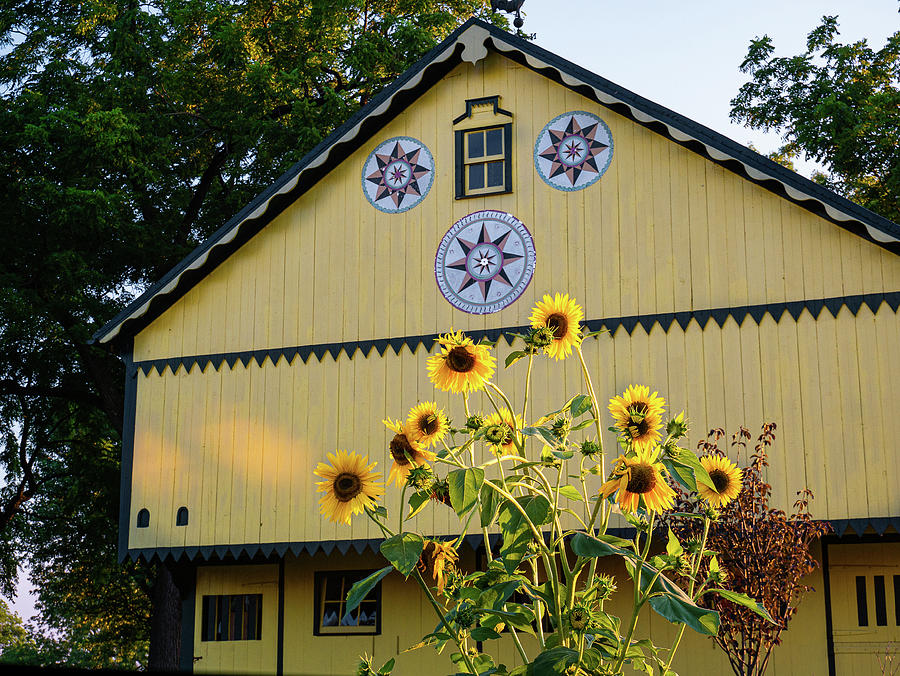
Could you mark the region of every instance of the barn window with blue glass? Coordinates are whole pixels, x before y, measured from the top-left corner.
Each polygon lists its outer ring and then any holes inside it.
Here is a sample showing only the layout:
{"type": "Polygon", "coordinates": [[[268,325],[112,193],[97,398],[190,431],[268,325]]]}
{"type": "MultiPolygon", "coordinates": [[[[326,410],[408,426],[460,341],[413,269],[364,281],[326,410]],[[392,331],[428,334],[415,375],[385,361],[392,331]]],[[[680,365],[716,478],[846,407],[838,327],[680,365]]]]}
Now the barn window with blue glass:
{"type": "Polygon", "coordinates": [[[376,635],[381,633],[381,581],[376,585],[362,601],[357,608],[347,611],[346,606],[347,595],[353,584],[371,575],[373,570],[361,571],[324,571],[316,572],[314,578],[315,596],[314,635],[340,635],[345,634],[368,635],[376,635]]]}

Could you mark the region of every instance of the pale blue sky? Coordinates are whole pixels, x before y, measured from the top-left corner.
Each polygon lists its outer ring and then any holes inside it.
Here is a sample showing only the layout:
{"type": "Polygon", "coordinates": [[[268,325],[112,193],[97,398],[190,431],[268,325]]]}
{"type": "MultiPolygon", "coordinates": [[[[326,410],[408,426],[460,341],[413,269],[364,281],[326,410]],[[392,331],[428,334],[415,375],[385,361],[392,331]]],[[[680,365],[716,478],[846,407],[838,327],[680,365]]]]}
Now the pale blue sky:
{"type": "MultiPolygon", "coordinates": [[[[759,0],[737,2],[726,0],[651,0],[623,2],[608,0],[525,0],[525,31],[537,33],[537,44],[651,100],[707,126],[743,144],[753,143],[760,152],[768,152],[780,146],[777,136],[749,130],[729,122],[730,101],[746,78],[738,69],[751,39],[766,33],[773,38],[778,55],[793,55],[803,51],[806,36],[824,14],[838,15],[843,42],[867,38],[873,47],[882,47],[886,37],[900,28],[898,0],[759,0]]],[[[22,580],[19,597],[11,605],[26,620],[34,614],[33,600],[26,580],[22,580]]],[[[812,165],[805,165],[800,170],[807,174],[812,165]]]]}
{"type": "MultiPolygon", "coordinates": [[[[748,78],[738,70],[752,38],[767,34],[774,39],[776,54],[787,56],[803,52],[806,37],[824,15],[838,15],[842,41],[855,41],[866,37],[872,47],[881,48],[887,36],[900,29],[900,3],[896,0],[758,0],[736,2],[732,0],[632,0],[628,2],[608,0],[525,0],[525,32],[537,33],[536,43],[634,92],[744,144],[752,143],[761,153],[770,152],[781,145],[777,136],[750,130],[729,122],[730,101],[748,78]]],[[[800,173],[807,173],[812,165],[803,165],[800,173]]]]}

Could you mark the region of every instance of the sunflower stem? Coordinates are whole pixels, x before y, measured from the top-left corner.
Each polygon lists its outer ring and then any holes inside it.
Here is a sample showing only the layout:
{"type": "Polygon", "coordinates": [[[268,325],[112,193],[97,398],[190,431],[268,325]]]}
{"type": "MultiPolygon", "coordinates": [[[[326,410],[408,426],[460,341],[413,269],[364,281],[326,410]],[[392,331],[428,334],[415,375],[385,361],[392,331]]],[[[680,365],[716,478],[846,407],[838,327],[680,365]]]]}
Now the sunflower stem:
{"type": "Polygon", "coordinates": [[[478,672],[465,647],[465,640],[461,641],[458,633],[454,631],[445,618],[444,614],[439,607],[430,589],[425,583],[418,569],[414,567],[413,575],[419,585],[423,590],[437,616],[447,632],[454,640],[472,674],[477,674],[478,672]]]}
{"type": "MultiPolygon", "coordinates": [[[[588,389],[588,394],[591,399],[595,425],[597,432],[597,442],[600,450],[599,454],[600,460],[600,476],[606,478],[605,461],[602,436],[602,430],[600,420],[600,408],[595,393],[589,371],[586,364],[580,342],[576,348],[582,368],[583,375],[588,389]]],[[[592,527],[596,517],[591,520],[591,527],[592,527]]],[[[607,508],[604,506],[604,513],[607,508]]]]}
{"type": "MultiPolygon", "coordinates": [[[[701,541],[701,545],[692,562],[691,579],[688,593],[691,599],[695,601],[694,592],[696,581],[696,577],[699,572],[699,568],[705,548],[711,521],[707,515],[704,521],[704,531],[701,541]]],[[[686,628],[686,624],[682,624],[674,642],[669,652],[669,658],[662,672],[664,674],[669,670],[686,628]]]]}
{"type": "MultiPolygon", "coordinates": [[[[643,548],[640,562],[635,566],[634,581],[633,611],[627,634],[621,646],[620,654],[613,668],[613,673],[619,674],[627,654],[627,650],[634,633],[641,608],[650,595],[650,589],[657,579],[656,576],[648,587],[647,594],[641,599],[641,579],[643,568],[649,552],[655,514],[651,512],[651,516],[647,533],[646,542],[643,548]]],[[[640,549],[640,531],[637,531],[635,539],[636,551],[640,549]]]]}
{"type": "Polygon", "coordinates": [[[532,367],[534,358],[534,352],[529,350],[529,360],[526,375],[523,409],[522,417],[523,425],[527,424],[527,412],[530,389],[530,383],[532,371],[532,367]]]}

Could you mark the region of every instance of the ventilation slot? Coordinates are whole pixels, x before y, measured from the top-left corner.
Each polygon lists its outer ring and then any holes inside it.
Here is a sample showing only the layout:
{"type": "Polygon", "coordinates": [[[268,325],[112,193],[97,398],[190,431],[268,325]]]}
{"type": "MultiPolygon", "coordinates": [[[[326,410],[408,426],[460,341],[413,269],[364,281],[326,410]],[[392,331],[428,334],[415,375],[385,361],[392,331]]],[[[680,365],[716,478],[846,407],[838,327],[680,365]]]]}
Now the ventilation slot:
{"type": "Polygon", "coordinates": [[[136,526],[139,528],[144,528],[149,527],[150,521],[150,513],[148,509],[142,508],[138,513],[136,526]]]}
{"type": "Polygon", "coordinates": [[[188,525],[189,518],[189,514],[187,506],[183,506],[178,509],[176,516],[176,526],[184,526],[188,525]]]}

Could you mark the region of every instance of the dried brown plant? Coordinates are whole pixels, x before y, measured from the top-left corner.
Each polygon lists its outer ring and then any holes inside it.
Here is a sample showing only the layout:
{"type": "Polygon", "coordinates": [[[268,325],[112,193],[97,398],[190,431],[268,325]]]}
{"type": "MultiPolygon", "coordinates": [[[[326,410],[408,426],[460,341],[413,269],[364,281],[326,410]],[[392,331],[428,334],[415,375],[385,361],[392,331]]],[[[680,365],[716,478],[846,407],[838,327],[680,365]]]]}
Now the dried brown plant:
{"type": "MultiPolygon", "coordinates": [[[[713,594],[705,596],[703,601],[721,614],[720,632],[713,639],[727,655],[734,673],[740,676],[761,676],[765,673],[774,648],[781,643],[782,633],[795,613],[803,595],[813,588],[801,581],[819,565],[810,552],[810,544],[832,529],[827,522],[813,520],[808,510],[813,493],[807,488],[798,491],[791,515],[769,506],[772,488],[764,479],[769,464],[768,453],[775,440],[775,423],[764,423],[748,465],[743,468],[743,487],[737,498],[719,510],[719,518],[711,525],[706,548],[718,553],[719,567],[728,574],[722,587],[746,594],[764,605],[776,622],[771,623],[749,610],[713,594]]],[[[699,541],[702,533],[702,520],[685,516],[673,516],[666,520],[681,541],[699,541]]],[[[680,492],[675,512],[700,515],[708,508],[705,502],[680,492]]],[[[701,455],[711,454],[724,455],[718,444],[725,434],[723,429],[714,429],[698,446],[701,455]]],[[[742,427],[732,436],[731,445],[739,459],[746,457],[747,446],[752,437],[748,429],[742,427]]]]}

